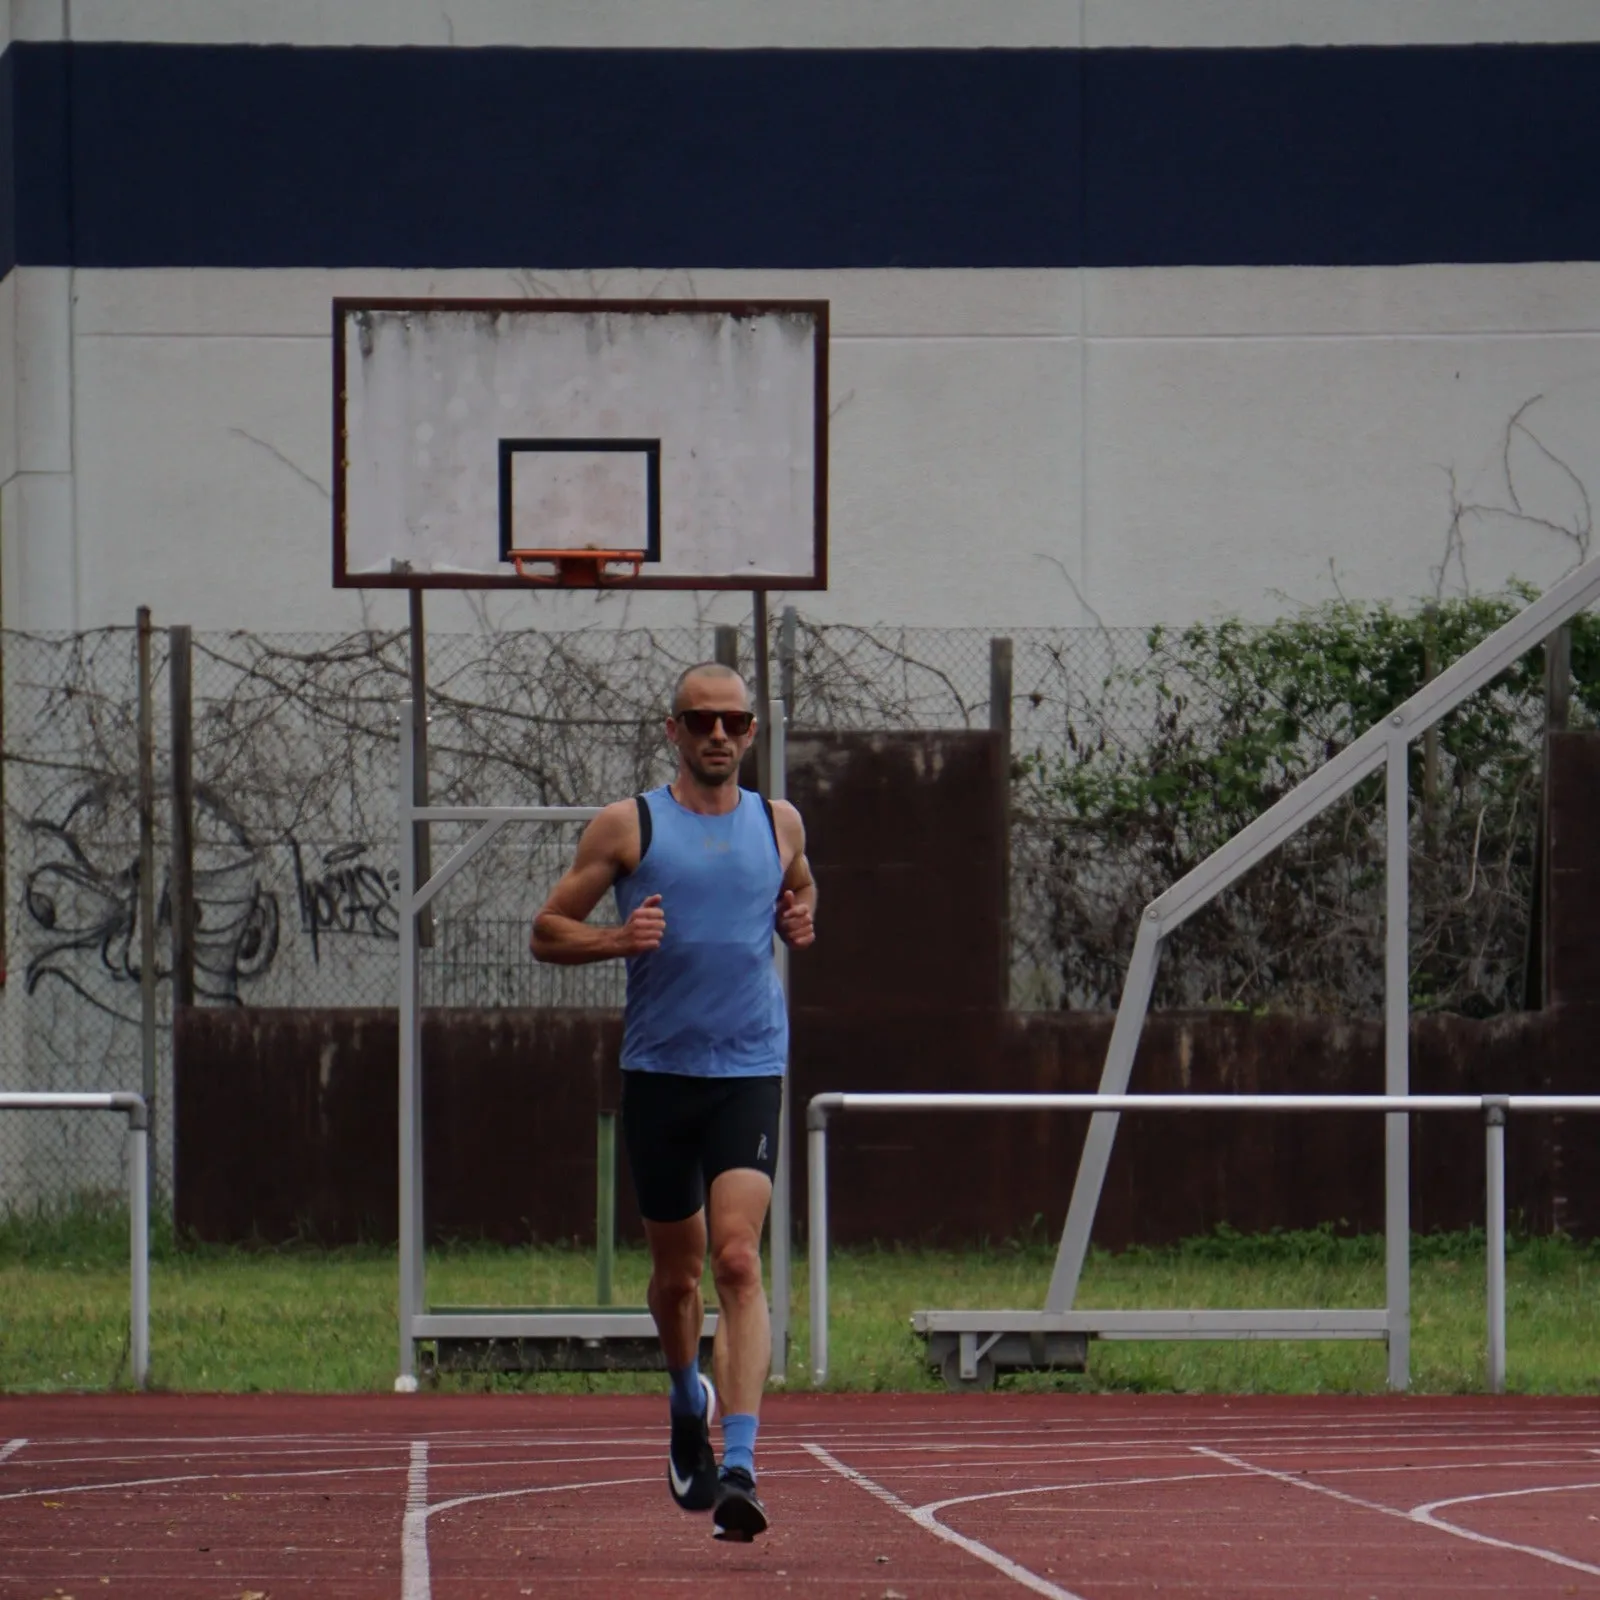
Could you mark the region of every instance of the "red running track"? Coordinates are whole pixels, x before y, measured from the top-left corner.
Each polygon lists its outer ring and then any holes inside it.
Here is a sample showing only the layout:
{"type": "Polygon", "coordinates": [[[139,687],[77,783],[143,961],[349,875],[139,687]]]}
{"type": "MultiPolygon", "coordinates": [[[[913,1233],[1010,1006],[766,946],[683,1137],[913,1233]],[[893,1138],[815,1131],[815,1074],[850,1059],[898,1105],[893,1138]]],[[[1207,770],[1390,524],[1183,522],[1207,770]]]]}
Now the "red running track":
{"type": "Polygon", "coordinates": [[[665,1399],[423,1396],[399,1397],[0,1397],[0,1596],[7,1600],[292,1600],[466,1600],[470,1597],[822,1596],[890,1600],[1039,1595],[1094,1600],[1151,1595],[1399,1600],[1430,1596],[1600,1596],[1600,1400],[1402,1398],[1320,1399],[1103,1396],[770,1396],[758,1454],[773,1530],[752,1546],[715,1543],[707,1519],[677,1512],[665,1490],[665,1399]]]}

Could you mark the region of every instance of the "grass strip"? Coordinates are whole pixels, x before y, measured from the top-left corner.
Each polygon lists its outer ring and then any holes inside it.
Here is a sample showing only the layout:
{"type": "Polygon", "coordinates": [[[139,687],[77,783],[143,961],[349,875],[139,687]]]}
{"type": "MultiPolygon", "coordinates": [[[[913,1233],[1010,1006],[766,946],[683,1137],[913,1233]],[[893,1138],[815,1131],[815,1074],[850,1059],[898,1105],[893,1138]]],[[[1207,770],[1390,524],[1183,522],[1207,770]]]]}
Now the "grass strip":
{"type": "MultiPolygon", "coordinates": [[[[392,1247],[184,1247],[160,1229],[152,1238],[152,1379],[173,1392],[379,1392],[391,1389],[397,1363],[396,1258],[392,1247]]],[[[128,1382],[128,1280],[126,1216],[111,1204],[30,1217],[0,1216],[0,1391],[105,1390],[128,1382]]],[[[898,1392],[941,1389],[908,1325],[912,1310],[1040,1306],[1053,1259],[1052,1243],[1032,1241],[958,1250],[895,1248],[839,1249],[831,1262],[830,1381],[831,1389],[898,1392]]],[[[1080,1307],[1376,1307],[1383,1293],[1383,1240],[1324,1231],[1245,1236],[1223,1230],[1173,1246],[1091,1255],[1078,1303],[1080,1307]]],[[[1003,1381],[1022,1390],[1374,1394],[1385,1387],[1385,1350],[1367,1341],[1105,1342],[1093,1343],[1087,1374],[1017,1374],[1003,1381]]],[[[1509,1388],[1527,1393],[1600,1393],[1600,1326],[1591,1301],[1600,1272],[1600,1247],[1563,1238],[1514,1237],[1508,1245],[1509,1388]]],[[[1480,1232],[1418,1237],[1413,1246],[1413,1386],[1419,1393],[1481,1392],[1485,1357],[1484,1254],[1480,1232]]],[[[429,1253],[428,1296],[434,1304],[521,1305],[593,1303],[594,1259],[583,1250],[552,1245],[511,1249],[468,1244],[429,1253]]],[[[655,1374],[444,1376],[444,1390],[656,1391],[662,1380],[655,1374]]],[[[802,1256],[796,1262],[789,1387],[808,1387],[806,1276],[802,1256]]],[[[616,1262],[616,1303],[642,1306],[649,1263],[641,1249],[623,1247],[616,1262]]]]}

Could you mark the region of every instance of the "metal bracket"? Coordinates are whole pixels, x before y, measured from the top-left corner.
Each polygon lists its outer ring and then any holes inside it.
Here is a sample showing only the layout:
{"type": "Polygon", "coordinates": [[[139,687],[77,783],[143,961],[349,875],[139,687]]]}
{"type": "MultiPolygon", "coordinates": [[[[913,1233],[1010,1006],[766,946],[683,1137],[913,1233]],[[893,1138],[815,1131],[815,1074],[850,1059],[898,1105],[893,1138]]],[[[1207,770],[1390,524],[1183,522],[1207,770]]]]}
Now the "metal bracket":
{"type": "Polygon", "coordinates": [[[958,1349],[959,1373],[964,1380],[975,1380],[977,1376],[977,1363],[1001,1340],[1002,1334],[998,1332],[989,1335],[980,1346],[977,1333],[964,1332],[959,1335],[958,1349]]]}

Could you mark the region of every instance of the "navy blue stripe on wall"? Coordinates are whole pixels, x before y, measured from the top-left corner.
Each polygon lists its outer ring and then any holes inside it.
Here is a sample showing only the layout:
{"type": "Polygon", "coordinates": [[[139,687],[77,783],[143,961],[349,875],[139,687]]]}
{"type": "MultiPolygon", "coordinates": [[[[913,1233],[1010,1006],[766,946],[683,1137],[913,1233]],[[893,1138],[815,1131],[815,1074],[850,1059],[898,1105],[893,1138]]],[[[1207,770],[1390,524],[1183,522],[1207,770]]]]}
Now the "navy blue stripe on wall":
{"type": "Polygon", "coordinates": [[[1586,45],[1179,51],[481,51],[14,44],[0,69],[0,164],[9,122],[16,182],[0,194],[17,261],[91,266],[704,267],[1067,267],[1079,265],[1332,264],[1600,259],[1600,47],[1586,45]]]}
{"type": "Polygon", "coordinates": [[[1088,83],[1086,195],[1090,261],[1121,265],[1327,264],[1340,265],[1600,259],[1600,46],[1477,47],[1108,52],[1092,55],[1088,83]]]}

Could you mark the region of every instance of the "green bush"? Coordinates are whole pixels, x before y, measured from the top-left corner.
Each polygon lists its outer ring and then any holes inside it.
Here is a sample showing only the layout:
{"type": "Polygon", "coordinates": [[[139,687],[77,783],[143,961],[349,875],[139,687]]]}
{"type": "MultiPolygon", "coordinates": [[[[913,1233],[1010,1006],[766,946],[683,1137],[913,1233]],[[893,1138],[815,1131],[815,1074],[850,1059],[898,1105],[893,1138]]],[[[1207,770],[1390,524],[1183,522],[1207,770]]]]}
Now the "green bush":
{"type": "MultiPolygon", "coordinates": [[[[1439,602],[1408,613],[1386,604],[1332,603],[1264,627],[1239,621],[1149,632],[1145,657],[1106,675],[1102,703],[1145,707],[1142,724],[1131,732],[1091,713],[1070,722],[1065,752],[1024,756],[1016,783],[1023,890],[1045,909],[1061,1004],[1114,1005],[1141,909],[1521,609],[1532,595],[1520,591],[1439,602]]],[[[1452,712],[1410,750],[1413,1006],[1484,1016],[1520,1007],[1538,813],[1544,707],[1544,652],[1536,649],[1452,712]]],[[[1175,935],[1158,979],[1157,1005],[1266,1007],[1347,1016],[1381,1011],[1384,883],[1383,777],[1379,773],[1325,811],[1175,935]]],[[[1572,626],[1573,716],[1600,723],[1600,618],[1587,614],[1572,626]]]]}

